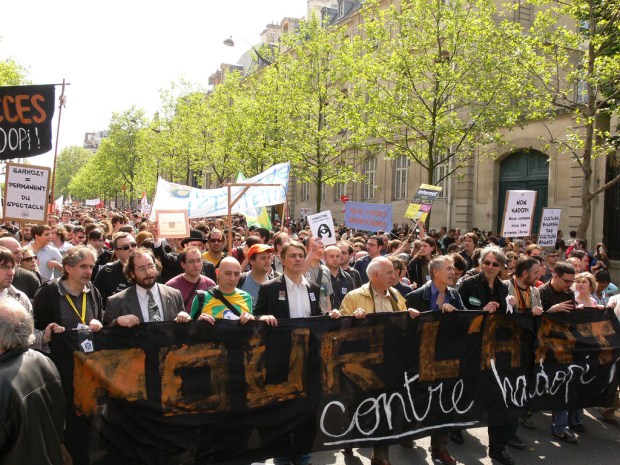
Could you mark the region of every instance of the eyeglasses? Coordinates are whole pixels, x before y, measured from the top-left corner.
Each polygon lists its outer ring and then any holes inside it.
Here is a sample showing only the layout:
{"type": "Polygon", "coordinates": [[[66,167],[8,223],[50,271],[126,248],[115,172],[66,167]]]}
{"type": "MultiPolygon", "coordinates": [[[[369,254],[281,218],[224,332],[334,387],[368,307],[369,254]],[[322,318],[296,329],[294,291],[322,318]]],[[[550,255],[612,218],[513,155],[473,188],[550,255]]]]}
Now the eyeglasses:
{"type": "Polygon", "coordinates": [[[0,265],[0,270],[3,271],[8,271],[16,269],[14,265],[0,265]]]}
{"type": "Polygon", "coordinates": [[[224,241],[224,239],[209,239],[209,242],[212,243],[223,243],[224,241]]]}
{"type": "Polygon", "coordinates": [[[115,250],[119,250],[126,251],[130,249],[130,248],[133,249],[137,247],[137,243],[133,242],[134,243],[127,244],[119,247],[115,250]]]}
{"type": "Polygon", "coordinates": [[[154,264],[148,264],[150,265],[143,266],[136,268],[136,271],[138,271],[142,273],[144,273],[147,271],[157,270],[156,269],[156,265],[154,264]]]}
{"type": "Polygon", "coordinates": [[[29,262],[39,259],[35,256],[31,256],[29,257],[22,257],[21,261],[24,262],[29,262]]]}
{"type": "Polygon", "coordinates": [[[498,268],[502,265],[498,262],[492,262],[488,260],[484,260],[482,263],[487,266],[491,266],[495,268],[498,268]]]}
{"type": "Polygon", "coordinates": [[[191,265],[202,264],[202,259],[194,259],[190,260],[188,260],[184,263],[191,265]]]}
{"type": "Polygon", "coordinates": [[[561,279],[567,284],[571,285],[575,283],[575,280],[573,279],[567,279],[560,277],[559,278],[561,279]]]}

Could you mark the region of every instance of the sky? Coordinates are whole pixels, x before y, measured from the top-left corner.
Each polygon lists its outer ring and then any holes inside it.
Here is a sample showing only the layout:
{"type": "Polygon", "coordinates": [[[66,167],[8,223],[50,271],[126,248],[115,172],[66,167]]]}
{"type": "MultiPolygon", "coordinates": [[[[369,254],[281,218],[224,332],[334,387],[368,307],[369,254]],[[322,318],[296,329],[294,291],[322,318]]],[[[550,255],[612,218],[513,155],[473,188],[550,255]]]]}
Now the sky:
{"type": "MultiPolygon", "coordinates": [[[[306,17],[307,0],[123,0],[4,0],[1,7],[0,36],[0,59],[13,58],[28,69],[28,78],[35,84],[56,84],[66,80],[66,105],[62,112],[58,150],[71,145],[82,146],[85,133],[107,129],[113,112],[122,112],[134,106],[144,109],[150,119],[160,104],[160,90],[183,78],[206,87],[209,76],[218,69],[221,63],[236,63],[250,43],[257,44],[266,24],[279,24],[284,17],[306,17]],[[231,35],[236,43],[234,48],[224,46],[223,41],[231,35]]],[[[29,158],[32,165],[53,166],[53,150],[46,154],[29,158]]],[[[58,117],[57,103],[53,124],[54,144],[58,117]]],[[[57,86],[56,99],[62,89],[57,86]]]]}

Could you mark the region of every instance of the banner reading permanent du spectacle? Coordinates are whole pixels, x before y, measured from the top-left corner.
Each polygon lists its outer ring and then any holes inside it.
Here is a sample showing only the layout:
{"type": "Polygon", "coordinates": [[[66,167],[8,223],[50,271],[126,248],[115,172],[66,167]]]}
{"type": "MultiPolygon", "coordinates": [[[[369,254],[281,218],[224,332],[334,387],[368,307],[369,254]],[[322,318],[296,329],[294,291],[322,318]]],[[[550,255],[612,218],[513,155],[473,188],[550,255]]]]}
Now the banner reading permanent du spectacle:
{"type": "MultiPolygon", "coordinates": [[[[186,210],[189,218],[195,218],[228,215],[228,187],[213,189],[200,189],[168,182],[159,177],[156,193],[152,205],[149,219],[154,222],[157,210],[186,210]]],[[[286,198],[290,168],[290,162],[277,165],[243,182],[253,184],[278,184],[278,186],[253,186],[248,188],[231,209],[233,214],[240,213],[260,207],[282,204],[286,202],[286,198]]],[[[231,200],[237,198],[246,187],[237,186],[231,188],[231,200]]]]}
{"type": "Polygon", "coordinates": [[[4,160],[16,158],[24,158],[46,153],[52,149],[52,120],[54,113],[55,87],[51,85],[34,85],[32,86],[14,86],[0,87],[0,159],[4,160]]]}
{"type": "Polygon", "coordinates": [[[527,409],[550,408],[561,409],[608,405],[617,388],[620,353],[620,326],[613,312],[587,308],[579,312],[535,317],[526,314],[490,315],[481,312],[425,313],[412,320],[406,312],[373,314],[361,321],[348,316],[337,320],[322,317],[281,320],[276,328],[254,320],[245,325],[221,319],[212,325],[197,321],[188,324],[148,323],[132,328],[106,328],[93,335],[94,352],[81,353],[76,330],[53,336],[52,356],[61,373],[69,410],[65,438],[76,465],[163,464],[243,464],[278,456],[292,456],[313,451],[396,442],[406,436],[421,437],[440,431],[477,426],[487,411],[489,424],[504,424],[527,409]]]}

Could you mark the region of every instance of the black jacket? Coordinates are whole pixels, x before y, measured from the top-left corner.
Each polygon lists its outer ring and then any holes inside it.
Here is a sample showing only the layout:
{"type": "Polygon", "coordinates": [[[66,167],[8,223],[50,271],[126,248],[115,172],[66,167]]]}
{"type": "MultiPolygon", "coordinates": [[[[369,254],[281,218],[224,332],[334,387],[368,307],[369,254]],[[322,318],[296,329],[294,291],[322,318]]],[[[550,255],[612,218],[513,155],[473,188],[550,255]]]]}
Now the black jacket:
{"type": "MultiPolygon", "coordinates": [[[[47,325],[53,322],[61,324],[62,320],[60,310],[60,300],[61,298],[58,287],[58,280],[54,279],[43,284],[36,293],[33,303],[33,311],[35,323],[35,328],[44,331],[47,325]]],[[[95,286],[91,286],[91,290],[88,294],[88,298],[94,311],[94,318],[101,322],[103,321],[103,302],[100,294],[95,286]]]]}
{"type": "Polygon", "coordinates": [[[123,265],[119,260],[112,263],[105,265],[99,272],[93,283],[101,295],[105,307],[107,298],[123,290],[128,288],[132,285],[126,278],[123,272],[123,265]]]}
{"type": "MultiPolygon", "coordinates": [[[[161,262],[162,268],[162,273],[161,271],[159,282],[164,283],[184,272],[184,271],[179,262],[178,254],[174,253],[167,253],[161,245],[158,247],[153,248],[154,255],[161,262]]],[[[201,274],[210,278],[215,282],[217,282],[215,268],[213,264],[203,259],[203,268],[201,274]]]]}
{"type": "MultiPolygon", "coordinates": [[[[290,312],[286,282],[283,275],[262,284],[259,289],[257,302],[253,310],[254,316],[268,315],[272,315],[279,319],[286,318],[290,318],[290,312]]],[[[321,316],[320,301],[320,286],[312,281],[308,281],[308,291],[310,302],[311,312],[311,316],[321,316]]]]}
{"type": "Polygon", "coordinates": [[[59,374],[53,362],[41,353],[27,349],[6,351],[0,355],[0,420],[0,463],[4,465],[22,465],[26,464],[49,465],[61,465],[63,462],[61,450],[65,415],[65,399],[59,374]]]}
{"type": "Polygon", "coordinates": [[[493,294],[489,293],[490,289],[482,272],[472,276],[468,277],[463,280],[459,290],[463,303],[469,310],[481,310],[489,301],[497,301],[500,305],[496,312],[500,313],[505,313],[507,308],[506,301],[508,294],[508,285],[506,284],[497,277],[495,278],[493,294]]]}

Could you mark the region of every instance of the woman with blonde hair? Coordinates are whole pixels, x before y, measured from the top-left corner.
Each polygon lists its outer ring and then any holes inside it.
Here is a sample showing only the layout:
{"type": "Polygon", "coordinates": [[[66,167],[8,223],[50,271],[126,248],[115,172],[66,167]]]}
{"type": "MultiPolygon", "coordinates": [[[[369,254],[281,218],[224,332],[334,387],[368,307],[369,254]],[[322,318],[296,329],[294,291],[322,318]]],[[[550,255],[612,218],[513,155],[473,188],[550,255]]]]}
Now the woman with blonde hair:
{"type": "Polygon", "coordinates": [[[575,301],[577,306],[586,307],[597,307],[597,301],[591,296],[596,290],[596,282],[594,276],[588,272],[583,272],[575,275],[575,301]]]}

